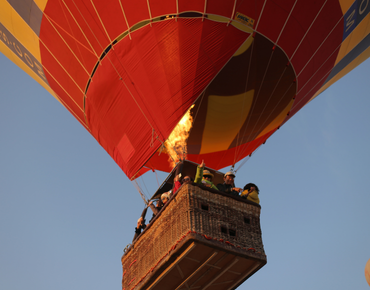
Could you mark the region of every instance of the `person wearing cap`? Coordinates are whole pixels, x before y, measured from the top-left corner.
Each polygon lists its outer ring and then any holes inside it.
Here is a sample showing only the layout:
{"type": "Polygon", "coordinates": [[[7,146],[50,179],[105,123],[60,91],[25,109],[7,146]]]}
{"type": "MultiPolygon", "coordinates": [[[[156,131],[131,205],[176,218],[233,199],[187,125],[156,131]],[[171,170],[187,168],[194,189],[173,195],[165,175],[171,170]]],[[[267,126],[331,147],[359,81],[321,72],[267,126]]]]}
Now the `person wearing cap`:
{"type": "Polygon", "coordinates": [[[169,200],[172,192],[171,190],[167,192],[166,192],[161,195],[161,200],[163,205],[165,205],[169,200]]]}
{"type": "Polygon", "coordinates": [[[173,191],[169,191],[162,194],[155,207],[152,201],[149,203],[149,207],[151,208],[153,212],[153,216],[152,218],[153,220],[154,216],[158,214],[158,213],[169,200],[171,196],[171,192],[173,191]]]}
{"type": "Polygon", "coordinates": [[[235,187],[234,181],[235,175],[232,171],[228,171],[230,172],[225,173],[224,178],[224,182],[222,185],[221,183],[217,185],[218,190],[235,196],[239,196],[239,193],[243,190],[240,188],[235,187]]]}
{"type": "Polygon", "coordinates": [[[243,187],[245,188],[241,194],[241,197],[251,201],[259,204],[260,203],[259,196],[259,191],[258,187],[254,184],[253,183],[249,183],[243,187]]]}
{"type": "Polygon", "coordinates": [[[151,209],[153,213],[153,214],[149,222],[150,224],[155,217],[162,209],[166,203],[170,200],[172,194],[172,190],[169,191],[162,194],[160,199],[157,202],[155,206],[153,202],[154,201],[150,201],[148,205],[151,209]]]}
{"type": "Polygon", "coordinates": [[[218,188],[213,184],[212,180],[214,176],[210,171],[206,170],[204,170],[204,160],[202,160],[202,162],[199,166],[198,164],[196,175],[194,182],[200,184],[202,184],[213,189],[218,190],[218,188]]]}

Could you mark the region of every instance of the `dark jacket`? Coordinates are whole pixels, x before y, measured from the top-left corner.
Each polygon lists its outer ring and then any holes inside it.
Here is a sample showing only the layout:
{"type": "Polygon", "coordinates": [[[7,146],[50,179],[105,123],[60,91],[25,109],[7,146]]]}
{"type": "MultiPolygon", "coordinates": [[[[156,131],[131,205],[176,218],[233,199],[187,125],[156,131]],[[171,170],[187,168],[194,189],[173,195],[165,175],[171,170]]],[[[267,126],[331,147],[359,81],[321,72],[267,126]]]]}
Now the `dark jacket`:
{"type": "Polygon", "coordinates": [[[219,183],[221,184],[217,184],[217,187],[219,191],[230,194],[230,195],[239,196],[239,193],[236,191],[235,191],[231,189],[235,186],[231,186],[233,185],[222,183],[224,184],[219,183]]]}

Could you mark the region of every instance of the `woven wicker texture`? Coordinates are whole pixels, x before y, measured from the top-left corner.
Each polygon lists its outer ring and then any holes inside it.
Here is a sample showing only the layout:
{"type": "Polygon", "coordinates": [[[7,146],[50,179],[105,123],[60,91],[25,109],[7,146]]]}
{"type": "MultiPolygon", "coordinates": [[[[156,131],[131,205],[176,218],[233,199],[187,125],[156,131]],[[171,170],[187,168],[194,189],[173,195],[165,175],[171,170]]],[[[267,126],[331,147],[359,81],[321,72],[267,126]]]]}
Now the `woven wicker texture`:
{"type": "Polygon", "coordinates": [[[175,247],[190,233],[196,233],[202,235],[204,239],[216,241],[222,247],[242,251],[259,259],[265,259],[265,255],[262,242],[259,217],[260,213],[260,206],[240,199],[207,191],[192,185],[184,185],[145,230],[122,258],[123,273],[122,286],[124,290],[140,288],[142,282],[155,272],[162,260],[168,259],[175,247]]]}

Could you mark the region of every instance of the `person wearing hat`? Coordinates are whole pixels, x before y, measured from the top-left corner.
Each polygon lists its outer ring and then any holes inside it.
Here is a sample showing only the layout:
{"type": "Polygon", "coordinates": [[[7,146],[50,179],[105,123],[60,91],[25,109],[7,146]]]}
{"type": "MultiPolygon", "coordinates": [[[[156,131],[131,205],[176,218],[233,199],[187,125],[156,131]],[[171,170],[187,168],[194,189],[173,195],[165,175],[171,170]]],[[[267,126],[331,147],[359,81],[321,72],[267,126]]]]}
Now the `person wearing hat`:
{"type": "Polygon", "coordinates": [[[258,187],[254,184],[253,183],[249,183],[243,187],[245,188],[241,194],[241,197],[251,201],[259,204],[260,203],[259,196],[259,191],[258,187]]]}
{"type": "Polygon", "coordinates": [[[194,182],[200,184],[202,184],[213,189],[218,190],[218,188],[213,184],[212,180],[214,176],[210,171],[206,170],[204,170],[204,160],[202,160],[202,162],[199,166],[198,164],[196,175],[194,182]]]}
{"type": "Polygon", "coordinates": [[[239,193],[243,190],[240,188],[235,187],[234,181],[235,175],[232,171],[228,171],[230,172],[225,173],[224,178],[224,182],[222,185],[221,183],[217,185],[218,190],[235,196],[239,196],[239,193]]]}

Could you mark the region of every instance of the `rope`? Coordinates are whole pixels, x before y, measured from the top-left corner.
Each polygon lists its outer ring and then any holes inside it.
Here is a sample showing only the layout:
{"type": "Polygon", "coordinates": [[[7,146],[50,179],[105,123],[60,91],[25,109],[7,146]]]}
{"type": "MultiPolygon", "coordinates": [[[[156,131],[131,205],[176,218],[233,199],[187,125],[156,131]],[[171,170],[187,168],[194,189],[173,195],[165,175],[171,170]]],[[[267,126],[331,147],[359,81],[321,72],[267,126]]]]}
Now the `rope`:
{"type": "Polygon", "coordinates": [[[289,15],[288,15],[286,20],[282,28],[276,41],[276,45],[278,43],[281,36],[290,17],[294,8],[297,3],[298,0],[296,0],[289,13],[289,15]]]}
{"type": "Polygon", "coordinates": [[[155,173],[156,178],[158,186],[158,189],[160,185],[157,172],[154,170],[153,170],[155,173]]]}
{"type": "Polygon", "coordinates": [[[131,39],[130,29],[129,27],[130,27],[128,23],[128,21],[123,8],[122,5],[121,1],[117,1],[120,3],[120,8],[121,6],[122,13],[124,17],[126,25],[128,28],[128,35],[131,41],[132,37],[131,39]]]}
{"type": "Polygon", "coordinates": [[[139,193],[145,204],[146,205],[148,205],[148,202],[141,190],[141,189],[136,179],[131,182],[133,182],[135,187],[139,193]]]}
{"type": "MultiPolygon", "coordinates": [[[[97,54],[89,40],[84,32],[77,21],[67,5],[64,0],[62,0],[63,3],[66,8],[75,22],[75,23],[79,28],[80,31],[89,45],[93,53],[97,58],[97,59],[99,58],[97,54]]],[[[78,8],[75,4],[75,6],[78,11],[78,8]]],[[[83,17],[82,14],[81,16],[83,17]]]]}
{"type": "Polygon", "coordinates": [[[302,43],[308,33],[313,25],[317,18],[321,12],[323,8],[327,2],[327,0],[323,3],[323,4],[319,11],[316,15],[316,16],[309,27],[306,32],[302,38],[300,42],[297,46],[297,47],[293,53],[290,59],[288,60],[290,61],[292,60],[295,54],[298,50],[298,49],[302,43]]]}
{"type": "Polygon", "coordinates": [[[102,21],[98,12],[92,0],[90,0],[90,2],[94,9],[96,14],[97,15],[100,22],[109,41],[109,43],[113,43],[112,42],[108,33],[103,22],[102,21]]]}

